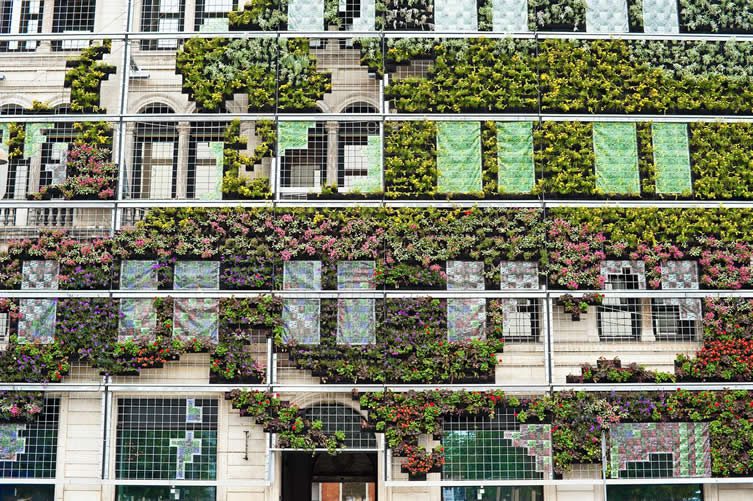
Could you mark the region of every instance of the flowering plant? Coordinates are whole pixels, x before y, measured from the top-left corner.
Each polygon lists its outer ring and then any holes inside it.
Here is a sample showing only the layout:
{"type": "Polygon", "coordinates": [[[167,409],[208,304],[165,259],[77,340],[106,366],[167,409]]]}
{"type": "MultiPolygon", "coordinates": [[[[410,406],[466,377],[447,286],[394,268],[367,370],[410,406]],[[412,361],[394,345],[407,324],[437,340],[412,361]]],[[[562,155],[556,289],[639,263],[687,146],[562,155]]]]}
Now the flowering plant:
{"type": "Polygon", "coordinates": [[[42,393],[20,392],[0,392],[0,421],[23,421],[30,422],[34,421],[43,410],[44,398],[42,393]]]}

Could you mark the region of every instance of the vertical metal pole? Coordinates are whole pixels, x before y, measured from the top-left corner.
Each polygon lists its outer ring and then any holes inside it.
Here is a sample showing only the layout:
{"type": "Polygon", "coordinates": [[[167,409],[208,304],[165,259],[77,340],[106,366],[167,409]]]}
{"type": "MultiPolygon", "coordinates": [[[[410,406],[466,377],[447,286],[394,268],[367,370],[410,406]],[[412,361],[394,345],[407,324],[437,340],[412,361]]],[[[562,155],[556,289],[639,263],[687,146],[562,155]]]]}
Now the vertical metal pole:
{"type": "Polygon", "coordinates": [[[603,497],[604,501],[607,501],[607,486],[606,482],[607,476],[607,451],[606,434],[604,430],[602,430],[601,435],[601,441],[602,463],[602,475],[603,497]]]}
{"type": "Polygon", "coordinates": [[[549,292],[547,292],[545,300],[546,316],[546,323],[544,331],[544,337],[545,375],[547,385],[552,386],[553,384],[553,332],[552,334],[553,317],[552,298],[549,292]]]}
{"type": "Polygon", "coordinates": [[[109,469],[111,452],[111,435],[110,431],[112,419],[112,394],[109,389],[110,380],[110,376],[104,376],[104,387],[102,411],[103,418],[102,419],[103,446],[102,453],[102,462],[101,475],[103,480],[107,480],[111,477],[109,469]]]}
{"type": "Polygon", "coordinates": [[[125,26],[126,30],[123,41],[123,49],[120,104],[119,108],[118,155],[118,171],[119,171],[117,191],[115,197],[115,203],[112,224],[112,232],[116,231],[120,227],[121,221],[121,216],[118,202],[123,199],[124,186],[126,162],[126,128],[124,116],[127,112],[127,95],[129,90],[130,68],[130,42],[129,35],[132,30],[132,12],[133,0],[128,0],[127,4],[126,21],[125,26]]]}

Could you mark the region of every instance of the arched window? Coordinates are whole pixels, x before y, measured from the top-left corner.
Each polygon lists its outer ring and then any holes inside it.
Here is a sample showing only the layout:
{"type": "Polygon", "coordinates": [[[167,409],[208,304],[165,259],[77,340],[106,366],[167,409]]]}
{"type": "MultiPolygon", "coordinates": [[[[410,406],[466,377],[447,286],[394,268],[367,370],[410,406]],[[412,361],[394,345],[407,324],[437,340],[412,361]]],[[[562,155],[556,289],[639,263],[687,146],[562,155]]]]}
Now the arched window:
{"type": "MultiPolygon", "coordinates": [[[[177,124],[173,122],[146,122],[137,124],[135,134],[133,162],[128,185],[130,198],[153,199],[170,199],[176,197],[176,186],[178,147],[177,124]]],[[[143,114],[174,114],[173,109],[166,105],[159,103],[146,106],[139,112],[143,114]]]]}
{"type": "Polygon", "coordinates": [[[323,431],[328,434],[332,434],[337,431],[343,431],[346,437],[345,446],[348,449],[376,449],[376,441],[374,433],[362,431],[361,426],[362,417],[358,412],[353,409],[337,403],[321,403],[308,407],[306,410],[307,417],[313,420],[318,420],[322,421],[323,427],[323,431]]]}
{"type": "MultiPolygon", "coordinates": [[[[338,130],[338,186],[343,191],[348,191],[356,189],[360,191],[381,191],[381,178],[369,181],[369,174],[374,177],[376,173],[374,168],[381,156],[381,145],[379,123],[375,121],[360,121],[358,122],[340,122],[338,130]]],[[[344,109],[343,113],[351,114],[356,113],[377,113],[376,109],[367,103],[358,102],[350,105],[344,109]]]]}

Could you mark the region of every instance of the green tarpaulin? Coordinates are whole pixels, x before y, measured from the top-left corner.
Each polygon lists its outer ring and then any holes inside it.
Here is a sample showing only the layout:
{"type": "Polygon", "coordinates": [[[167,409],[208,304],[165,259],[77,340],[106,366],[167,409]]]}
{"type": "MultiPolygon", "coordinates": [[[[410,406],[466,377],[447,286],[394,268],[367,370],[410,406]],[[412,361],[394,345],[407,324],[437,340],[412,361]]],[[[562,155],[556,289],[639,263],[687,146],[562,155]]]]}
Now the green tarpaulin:
{"type": "Polygon", "coordinates": [[[48,129],[52,129],[54,125],[50,123],[33,123],[31,124],[27,124],[25,130],[24,155],[24,159],[29,159],[35,155],[40,151],[42,145],[47,141],[43,131],[48,129]]]}
{"type": "Polygon", "coordinates": [[[692,186],[687,125],[683,123],[658,123],[652,125],[652,137],[656,175],[656,189],[657,193],[671,194],[686,193],[692,192],[692,186]]]}
{"type": "Polygon", "coordinates": [[[605,193],[638,195],[640,191],[636,131],[636,125],[632,123],[597,122],[593,123],[593,142],[595,158],[595,164],[596,184],[598,189],[605,193]]]}
{"type": "Polygon", "coordinates": [[[278,129],[279,133],[278,141],[280,154],[283,155],[289,150],[296,149],[308,149],[308,134],[310,129],[315,127],[315,122],[311,121],[285,121],[279,123],[278,129]]]}
{"type": "Polygon", "coordinates": [[[0,147],[3,151],[8,152],[9,132],[9,123],[2,123],[0,126],[0,147]]]}
{"type": "Polygon", "coordinates": [[[535,181],[533,147],[533,124],[529,122],[496,122],[497,133],[498,183],[499,193],[529,193],[533,190],[535,181]]]}
{"type": "Polygon", "coordinates": [[[437,151],[438,191],[442,193],[469,193],[482,191],[481,158],[480,122],[437,122],[437,151]]]}

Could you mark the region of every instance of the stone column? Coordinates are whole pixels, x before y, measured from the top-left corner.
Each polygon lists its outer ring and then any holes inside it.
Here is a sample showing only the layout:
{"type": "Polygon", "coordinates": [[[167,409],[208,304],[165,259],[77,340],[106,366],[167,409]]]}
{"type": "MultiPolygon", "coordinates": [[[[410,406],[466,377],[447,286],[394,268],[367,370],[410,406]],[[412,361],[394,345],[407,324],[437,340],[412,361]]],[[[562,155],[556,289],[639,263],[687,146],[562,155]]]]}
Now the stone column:
{"type": "Polygon", "coordinates": [[[326,123],[327,139],[327,157],[326,184],[332,186],[337,186],[338,176],[338,141],[339,123],[335,121],[330,121],[326,123]]]}
{"type": "Polygon", "coordinates": [[[190,122],[180,122],[177,127],[178,135],[178,152],[177,165],[176,188],[176,199],[185,199],[187,196],[187,181],[189,153],[189,146],[191,127],[190,122]]]}

